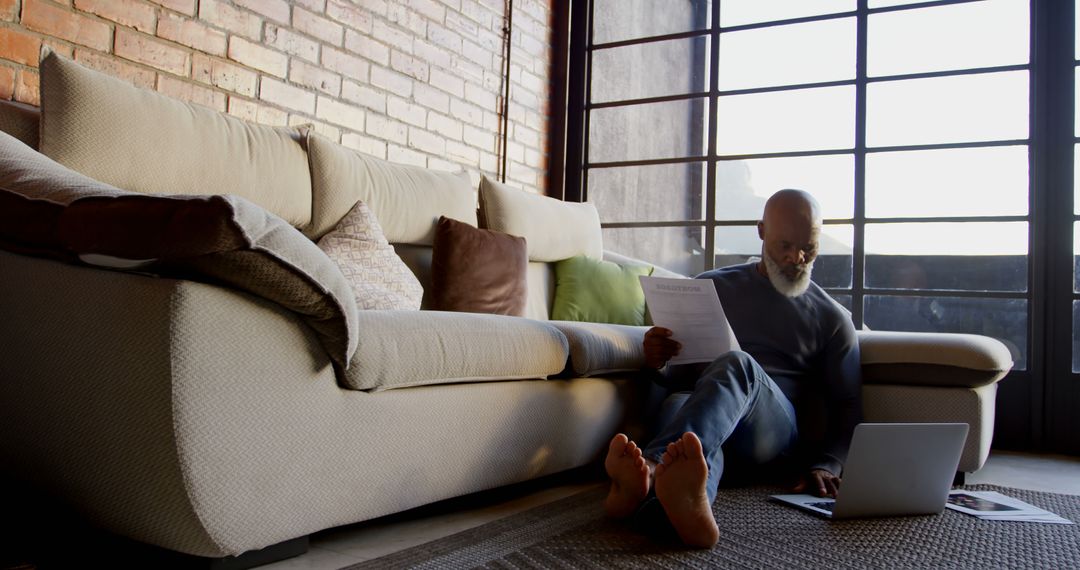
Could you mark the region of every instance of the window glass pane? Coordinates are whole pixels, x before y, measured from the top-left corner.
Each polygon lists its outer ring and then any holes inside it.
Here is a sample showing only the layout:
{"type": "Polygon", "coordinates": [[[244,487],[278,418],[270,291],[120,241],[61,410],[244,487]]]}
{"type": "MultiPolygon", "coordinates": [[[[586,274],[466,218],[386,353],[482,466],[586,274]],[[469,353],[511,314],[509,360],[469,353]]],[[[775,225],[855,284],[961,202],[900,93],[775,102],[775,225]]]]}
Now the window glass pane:
{"type": "Polygon", "coordinates": [[[1073,253],[1074,275],[1074,292],[1080,292],[1080,222],[1074,222],[1073,229],[1074,255],[1073,253]]]}
{"type": "Polygon", "coordinates": [[[708,29],[710,20],[709,13],[710,2],[659,0],[594,0],[593,43],[603,43],[698,30],[708,29]]]}
{"type": "Polygon", "coordinates": [[[701,220],[703,211],[704,166],[700,163],[681,163],[679,164],[589,169],[588,184],[587,199],[596,205],[602,222],[660,221],[701,220]]]}
{"type": "Polygon", "coordinates": [[[719,76],[719,89],[726,90],[853,79],[855,74],[855,41],[856,27],[854,18],[841,19],[747,30],[722,34],[720,41],[719,68],[723,71],[719,76]]]}
{"type": "Polygon", "coordinates": [[[676,101],[595,109],[590,112],[589,143],[589,162],[598,162],[700,156],[705,153],[704,136],[705,112],[707,105],[707,99],[694,99],[686,101],[676,101]]]}
{"type": "Polygon", "coordinates": [[[1027,0],[990,0],[986,1],[920,9],[896,11],[870,15],[868,21],[868,76],[877,76],[997,66],[1029,63],[1029,8],[1027,0]]]}
{"type": "Polygon", "coordinates": [[[812,276],[813,281],[823,287],[836,288],[850,288],[852,284],[852,255],[854,230],[852,225],[841,225],[827,224],[823,226],[819,242],[819,255],[815,261],[812,276]]]}
{"type": "Polygon", "coordinates": [[[867,138],[869,146],[882,146],[1025,139],[1028,135],[1028,73],[1024,71],[1010,72],[870,83],[867,88],[867,138]]]}
{"type": "Polygon", "coordinates": [[[1024,146],[870,153],[866,157],[866,216],[871,217],[913,217],[1026,215],[1028,211],[1028,147],[1024,146]]]}
{"type": "Polygon", "coordinates": [[[762,242],[758,235],[756,225],[746,226],[723,226],[715,228],[715,246],[716,250],[715,267],[722,267],[744,263],[753,258],[760,259],[762,247],[762,242]]]}
{"type": "MultiPolygon", "coordinates": [[[[1074,174],[1073,178],[1074,184],[1074,214],[1080,214],[1080,146],[1074,144],[1074,174]]],[[[1080,111],[1080,107],[1077,107],[1078,111],[1080,111]]]]}
{"type": "MultiPolygon", "coordinates": [[[[1074,109],[1077,109],[1074,115],[1074,136],[1080,136],[1080,89],[1074,89],[1074,109]]],[[[1080,67],[1074,69],[1074,85],[1080,86],[1080,67]]],[[[1080,37],[1080,30],[1078,30],[1077,36],[1080,37]]]]}
{"type": "Polygon", "coordinates": [[[833,298],[835,300],[843,306],[850,314],[853,310],[852,307],[853,300],[851,295],[835,294],[830,294],[833,298]]]}
{"type": "Polygon", "coordinates": [[[867,224],[865,232],[866,244],[866,285],[873,288],[970,290],[977,291],[1025,291],[1027,287],[1028,226],[1026,222],[966,222],[962,223],[913,223],[867,224]]]}
{"type": "Polygon", "coordinates": [[[765,202],[776,191],[786,188],[793,188],[805,190],[813,194],[821,206],[823,218],[853,218],[854,173],[854,159],[852,154],[836,155],[721,161],[717,163],[717,192],[716,215],[718,220],[757,220],[761,218],[765,202]]]}
{"type": "Polygon", "coordinates": [[[852,11],[856,9],[857,0],[722,0],[720,11],[721,26],[735,26],[745,24],[780,20],[852,11]]]}
{"type": "Polygon", "coordinates": [[[1080,372],[1080,301],[1073,301],[1072,349],[1072,373],[1080,372]]]}
{"type": "Polygon", "coordinates": [[[700,227],[667,227],[665,228],[603,228],[602,237],[605,250],[643,260],[660,267],[685,275],[694,276],[704,271],[704,229],[700,227]]]}
{"type": "Polygon", "coordinates": [[[1022,299],[990,299],[943,297],[897,297],[872,295],[864,298],[864,319],[868,327],[875,330],[885,330],[919,332],[944,332],[978,334],[997,338],[1009,348],[1015,362],[1014,370],[1026,370],[1027,322],[1027,301],[1022,299]]]}
{"type": "Polygon", "coordinates": [[[593,102],[603,102],[708,91],[707,63],[709,37],[696,38],[639,44],[609,49],[601,49],[593,52],[591,97],[593,102]]]}
{"type": "Polygon", "coordinates": [[[718,122],[717,145],[719,154],[742,154],[810,150],[848,149],[854,146],[854,86],[843,86],[719,97],[718,102],[718,122]]]}
{"type": "Polygon", "coordinates": [[[868,5],[869,8],[874,8],[896,6],[918,4],[927,2],[931,0],[869,0],[868,5]]]}
{"type": "MultiPolygon", "coordinates": [[[[823,225],[819,248],[819,256],[815,263],[811,278],[822,287],[846,288],[851,286],[852,274],[852,252],[853,229],[851,225],[823,225]]],[[[716,251],[715,267],[721,267],[745,263],[752,258],[761,259],[762,243],[755,226],[722,226],[715,229],[716,251]]]]}

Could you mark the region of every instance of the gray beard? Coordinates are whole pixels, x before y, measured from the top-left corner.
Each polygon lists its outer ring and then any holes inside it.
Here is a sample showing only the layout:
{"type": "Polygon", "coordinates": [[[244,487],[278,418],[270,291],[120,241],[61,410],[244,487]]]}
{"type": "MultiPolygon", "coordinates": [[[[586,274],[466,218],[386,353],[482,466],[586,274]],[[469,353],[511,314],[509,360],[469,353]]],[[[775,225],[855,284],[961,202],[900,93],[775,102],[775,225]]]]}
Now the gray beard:
{"type": "Polygon", "coordinates": [[[813,262],[808,263],[803,271],[793,280],[784,275],[779,264],[774,261],[764,250],[762,254],[768,277],[772,285],[778,292],[786,297],[793,298],[797,297],[805,293],[809,286],[813,267],[813,262]]]}

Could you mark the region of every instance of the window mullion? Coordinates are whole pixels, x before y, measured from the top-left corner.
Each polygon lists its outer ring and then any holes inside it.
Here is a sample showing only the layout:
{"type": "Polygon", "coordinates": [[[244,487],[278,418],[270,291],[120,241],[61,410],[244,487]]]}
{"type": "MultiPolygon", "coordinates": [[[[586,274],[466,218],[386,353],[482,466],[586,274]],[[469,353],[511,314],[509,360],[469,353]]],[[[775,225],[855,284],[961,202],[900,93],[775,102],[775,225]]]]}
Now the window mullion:
{"type": "Polygon", "coordinates": [[[856,54],[855,115],[854,183],[853,209],[852,294],[852,315],[856,328],[861,328],[864,323],[865,228],[866,219],[865,212],[866,126],[867,66],[867,49],[868,11],[867,0],[859,0],[856,19],[856,54]]]}
{"type": "Polygon", "coordinates": [[[716,208],[718,197],[718,190],[716,182],[717,160],[717,138],[718,134],[717,113],[719,86],[720,10],[721,0],[713,0],[710,16],[710,21],[709,90],[707,109],[707,156],[705,180],[705,211],[701,219],[706,220],[705,229],[705,258],[703,266],[705,270],[714,269],[716,262],[716,208]]]}

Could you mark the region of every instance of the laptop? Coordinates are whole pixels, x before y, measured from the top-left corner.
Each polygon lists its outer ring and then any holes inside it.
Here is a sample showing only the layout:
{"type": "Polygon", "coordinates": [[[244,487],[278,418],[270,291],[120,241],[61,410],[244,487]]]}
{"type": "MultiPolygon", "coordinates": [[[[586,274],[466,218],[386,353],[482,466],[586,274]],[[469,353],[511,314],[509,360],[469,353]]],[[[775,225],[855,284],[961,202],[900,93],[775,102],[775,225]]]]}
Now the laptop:
{"type": "Polygon", "coordinates": [[[772,495],[773,499],[834,519],[934,514],[943,511],[959,462],[969,428],[967,423],[864,423],[856,426],[836,500],[805,494],[772,495]]]}

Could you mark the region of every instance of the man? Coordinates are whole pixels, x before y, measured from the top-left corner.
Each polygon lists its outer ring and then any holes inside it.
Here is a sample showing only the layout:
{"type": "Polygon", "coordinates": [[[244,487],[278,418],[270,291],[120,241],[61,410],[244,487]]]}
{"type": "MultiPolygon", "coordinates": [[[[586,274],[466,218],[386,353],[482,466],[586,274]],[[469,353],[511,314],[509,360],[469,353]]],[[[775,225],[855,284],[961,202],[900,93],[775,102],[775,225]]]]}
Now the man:
{"type": "MultiPolygon", "coordinates": [[[[801,478],[794,491],[835,497],[854,426],[861,420],[861,376],[859,348],[854,328],[847,312],[809,279],[817,253],[821,224],[820,208],[812,195],[800,190],[781,190],[768,199],[757,233],[763,241],[761,262],[710,270],[696,278],[713,280],[726,314],[743,350],[723,354],[700,372],[666,366],[671,394],[664,404],[659,433],[643,450],[621,433],[612,439],[604,465],[613,482],[604,504],[609,516],[666,519],[686,545],[711,548],[720,536],[711,508],[724,466],[724,456],[758,465],[809,451],[799,467],[801,478]],[[800,438],[798,418],[809,417],[824,403],[825,431],[815,442],[809,437],[800,438]]],[[[644,337],[646,367],[660,370],[681,349],[667,328],[653,327],[644,337]]]]}

